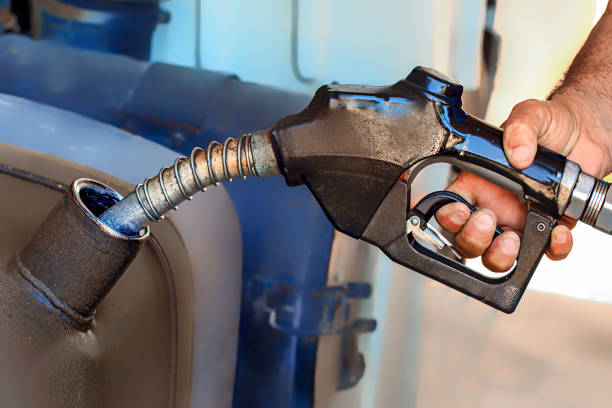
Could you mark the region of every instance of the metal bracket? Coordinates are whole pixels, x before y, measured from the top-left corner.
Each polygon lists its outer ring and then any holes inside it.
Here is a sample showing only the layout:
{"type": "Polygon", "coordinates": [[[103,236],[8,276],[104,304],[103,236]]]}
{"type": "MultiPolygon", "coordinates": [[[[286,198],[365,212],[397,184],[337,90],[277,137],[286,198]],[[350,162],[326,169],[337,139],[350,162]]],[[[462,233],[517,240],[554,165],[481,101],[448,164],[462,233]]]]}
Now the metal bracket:
{"type": "Polygon", "coordinates": [[[338,334],[358,326],[360,332],[374,331],[377,322],[373,319],[357,319],[351,318],[351,304],[360,299],[370,298],[371,292],[371,285],[367,283],[348,283],[338,286],[312,287],[299,287],[280,281],[270,280],[260,276],[256,276],[250,281],[248,290],[251,303],[257,309],[257,313],[266,313],[270,326],[276,329],[302,336],[318,336],[338,334]]]}

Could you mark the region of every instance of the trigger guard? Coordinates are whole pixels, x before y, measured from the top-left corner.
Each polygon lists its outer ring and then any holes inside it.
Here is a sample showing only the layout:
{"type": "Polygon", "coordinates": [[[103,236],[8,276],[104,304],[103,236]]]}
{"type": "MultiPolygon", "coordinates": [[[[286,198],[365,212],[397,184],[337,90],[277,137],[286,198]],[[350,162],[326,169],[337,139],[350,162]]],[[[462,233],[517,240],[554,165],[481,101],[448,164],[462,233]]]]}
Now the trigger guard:
{"type": "Polygon", "coordinates": [[[361,238],[379,247],[393,261],[418,272],[506,313],[512,313],[518,304],[549,242],[555,219],[543,214],[532,208],[528,211],[523,232],[523,236],[515,268],[509,273],[497,279],[484,276],[461,264],[424,248],[417,249],[409,240],[405,224],[409,206],[409,187],[404,181],[398,181],[393,186],[372,217],[361,238]]]}
{"type": "MultiPolygon", "coordinates": [[[[416,212],[427,223],[441,207],[453,202],[458,202],[462,203],[468,207],[471,213],[473,213],[478,209],[461,196],[453,192],[444,190],[445,191],[439,191],[433,192],[422,198],[414,207],[411,212],[416,212]]],[[[496,237],[504,232],[500,227],[496,227],[494,237],[496,237]]]]}

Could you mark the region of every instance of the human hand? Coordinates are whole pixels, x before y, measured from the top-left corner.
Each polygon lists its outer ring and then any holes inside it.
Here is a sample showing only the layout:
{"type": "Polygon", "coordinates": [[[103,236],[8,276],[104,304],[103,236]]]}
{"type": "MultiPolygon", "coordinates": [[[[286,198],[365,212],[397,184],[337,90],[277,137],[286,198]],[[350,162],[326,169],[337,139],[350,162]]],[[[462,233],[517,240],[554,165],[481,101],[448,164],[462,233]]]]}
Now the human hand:
{"type": "MultiPolygon", "coordinates": [[[[529,100],[517,104],[504,124],[503,147],[510,164],[517,169],[524,169],[530,165],[535,156],[538,144],[564,155],[581,165],[584,172],[602,178],[612,169],[612,142],[605,118],[599,118],[599,109],[583,96],[565,93],[549,101],[529,100]]],[[[508,270],[514,263],[520,247],[520,232],[523,228],[527,210],[516,195],[464,170],[448,188],[466,199],[480,209],[471,215],[466,205],[459,203],[452,203],[441,208],[436,215],[437,223],[455,235],[455,246],[467,258],[482,256],[483,264],[492,271],[501,272],[508,270]],[[493,240],[496,225],[500,226],[506,231],[493,240]]],[[[570,229],[574,223],[561,220],[552,232],[550,244],[547,250],[548,257],[554,260],[564,259],[570,252],[573,241],[570,229]]]]}

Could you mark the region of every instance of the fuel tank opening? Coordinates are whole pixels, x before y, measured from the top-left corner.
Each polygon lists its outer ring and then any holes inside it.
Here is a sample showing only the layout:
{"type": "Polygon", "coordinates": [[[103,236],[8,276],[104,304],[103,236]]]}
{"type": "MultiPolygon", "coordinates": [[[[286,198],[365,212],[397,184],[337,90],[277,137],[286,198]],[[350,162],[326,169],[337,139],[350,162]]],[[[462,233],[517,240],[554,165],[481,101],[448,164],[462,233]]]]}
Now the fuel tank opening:
{"type": "Polygon", "coordinates": [[[123,199],[122,195],[108,187],[102,184],[86,179],[79,179],[75,181],[75,195],[78,194],[78,199],[79,203],[85,211],[88,211],[90,216],[95,222],[100,223],[102,227],[107,227],[114,233],[130,238],[141,237],[148,233],[148,228],[127,228],[124,226],[121,228],[113,223],[100,217],[104,212],[123,199]]]}
{"type": "Polygon", "coordinates": [[[48,305],[63,318],[67,318],[79,327],[87,326],[93,319],[96,308],[119,279],[135,257],[148,238],[149,232],[148,227],[132,235],[124,235],[100,220],[97,216],[123,198],[120,194],[106,185],[90,179],[76,179],[38,229],[31,240],[21,252],[16,254],[15,261],[17,270],[24,279],[46,298],[43,303],[48,305]]]}

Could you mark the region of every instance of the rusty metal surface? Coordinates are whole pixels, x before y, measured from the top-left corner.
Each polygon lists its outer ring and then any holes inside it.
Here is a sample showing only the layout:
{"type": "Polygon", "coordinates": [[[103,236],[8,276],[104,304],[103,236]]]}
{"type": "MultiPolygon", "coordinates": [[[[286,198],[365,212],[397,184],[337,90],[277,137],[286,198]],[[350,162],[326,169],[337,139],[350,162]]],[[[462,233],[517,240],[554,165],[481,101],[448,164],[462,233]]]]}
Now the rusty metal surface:
{"type": "Polygon", "coordinates": [[[0,342],[0,396],[3,406],[36,407],[129,407],[139,406],[156,407],[189,406],[190,398],[193,343],[192,330],[191,293],[185,290],[185,280],[189,281],[190,272],[181,240],[171,221],[158,226],[127,272],[98,307],[95,320],[88,330],[76,330],[67,322],[59,318],[13,267],[14,254],[24,248],[42,222],[62,196],[60,189],[79,174],[96,178],[127,192],[129,185],[96,171],[61,160],[4,145],[0,151],[0,189],[11,192],[10,198],[0,203],[0,342]],[[180,286],[183,291],[178,298],[175,289],[180,286]]]}
{"type": "MultiPolygon", "coordinates": [[[[154,225],[148,245],[158,246],[172,276],[175,289],[169,292],[177,309],[177,361],[183,360],[193,365],[193,369],[177,385],[177,399],[198,406],[231,407],[235,379],[240,300],[242,253],[239,224],[233,204],[223,185],[211,191],[183,204],[180,212],[168,216],[166,222],[154,225]],[[191,388],[191,380],[199,386],[191,388]]],[[[159,163],[171,162],[178,154],[152,142],[105,124],[52,107],[5,95],[0,95],[0,114],[4,130],[0,137],[14,146],[0,145],[0,161],[22,171],[21,178],[29,179],[35,170],[36,179],[52,187],[58,182],[68,187],[74,178],[86,176],[102,182],[125,194],[134,189],[134,184],[127,184],[113,177],[138,184],[148,173],[159,170],[159,163]],[[31,149],[16,156],[15,146],[31,149]],[[71,161],[56,160],[52,156],[71,161]],[[92,167],[105,172],[93,171],[92,167]],[[32,118],[24,122],[23,117],[32,118]]],[[[117,292],[128,275],[123,277],[111,293],[117,292]]],[[[98,309],[96,324],[100,323],[100,310],[104,308],[105,300],[98,309]]],[[[249,183],[240,183],[248,189],[249,183]]],[[[148,279],[145,273],[139,279],[148,279]]]]}
{"type": "Polygon", "coordinates": [[[148,229],[140,236],[122,236],[98,221],[94,212],[102,211],[104,207],[95,209],[86,194],[98,196],[94,198],[106,205],[119,200],[121,196],[106,186],[87,179],[76,179],[37,230],[33,238],[26,247],[15,255],[15,265],[20,275],[40,292],[53,306],[54,310],[80,325],[88,325],[93,319],[96,308],[118,280],[142,247],[149,235],[148,229]]]}
{"type": "MultiPolygon", "coordinates": [[[[32,41],[22,37],[3,36],[0,59],[6,75],[0,76],[0,90],[47,104],[41,105],[6,95],[0,96],[0,100],[15,106],[36,106],[45,121],[14,121],[20,125],[16,130],[3,132],[0,140],[32,149],[45,151],[90,165],[137,183],[159,170],[160,163],[172,164],[173,156],[156,158],[156,149],[144,151],[133,142],[116,152],[124,158],[129,155],[142,171],[132,170],[133,179],[119,174],[128,166],[118,166],[115,156],[112,167],[103,161],[108,156],[85,151],[86,147],[119,143],[131,136],[83,117],[88,117],[112,124],[186,154],[195,146],[207,146],[209,142],[272,126],[279,117],[302,109],[309,101],[309,96],[240,81],[235,76],[163,64],[144,64],[128,58],[58,46],[46,41],[32,41]],[[84,116],[71,115],[86,126],[71,130],[57,123],[58,111],[47,105],[62,107],[84,116]],[[40,137],[40,142],[32,143],[23,129],[27,123],[40,137]],[[62,92],[57,92],[58,78],[62,79],[62,92]],[[53,132],[49,131],[48,123],[54,124],[53,132]]],[[[221,262],[213,254],[223,250],[225,241],[187,240],[201,261],[193,265],[194,275],[203,280],[215,280],[215,286],[199,286],[197,301],[203,327],[217,327],[213,334],[225,348],[197,347],[195,354],[202,353],[201,367],[206,376],[197,382],[204,385],[193,389],[202,397],[212,401],[213,389],[234,388],[233,381],[236,372],[235,400],[238,405],[252,405],[270,398],[277,406],[310,398],[317,340],[296,342],[294,335],[276,331],[262,315],[262,311],[245,289],[241,303],[237,292],[259,276],[285,281],[297,288],[307,285],[325,285],[333,229],[306,187],[287,189],[282,177],[276,176],[244,183],[232,182],[225,191],[211,191],[183,205],[175,217],[182,231],[194,224],[185,214],[190,211],[195,216],[214,207],[216,216],[207,218],[202,226],[219,225],[218,229],[235,242],[241,239],[232,232],[237,219],[229,220],[236,209],[242,229],[242,251],[232,245],[232,252],[223,258],[224,269],[210,265],[221,262]],[[235,322],[237,311],[241,312],[240,342],[237,361],[218,363],[222,356],[230,356],[237,340],[228,334],[238,332],[235,322]],[[233,262],[244,265],[242,271],[233,269],[233,262]],[[212,366],[222,367],[215,372],[208,370],[212,366]],[[228,378],[222,385],[218,378],[228,378]],[[226,198],[229,191],[232,201],[226,198]]],[[[21,117],[14,109],[2,104],[8,118],[21,117]]],[[[193,225],[194,234],[198,234],[198,226],[193,225]]],[[[301,305],[297,303],[293,306],[297,312],[301,305]]]]}

